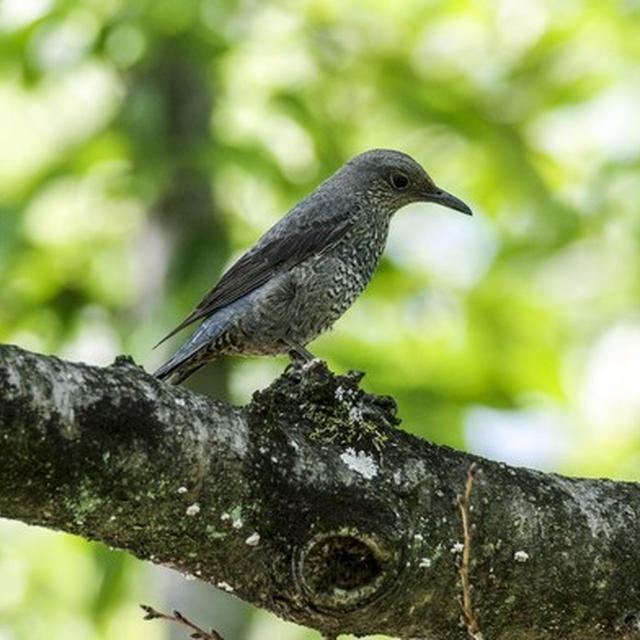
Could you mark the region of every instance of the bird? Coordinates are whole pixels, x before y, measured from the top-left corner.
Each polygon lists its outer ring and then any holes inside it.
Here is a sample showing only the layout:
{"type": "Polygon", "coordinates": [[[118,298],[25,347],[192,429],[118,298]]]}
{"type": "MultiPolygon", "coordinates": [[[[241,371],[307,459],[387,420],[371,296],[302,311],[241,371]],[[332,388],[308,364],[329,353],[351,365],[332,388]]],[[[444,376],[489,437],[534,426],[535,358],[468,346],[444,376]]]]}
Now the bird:
{"type": "Polygon", "coordinates": [[[188,316],[159,342],[157,346],[191,324],[200,321],[199,325],[169,360],[153,373],[156,378],[178,384],[209,362],[222,355],[275,355],[288,353],[294,361],[307,362],[315,357],[305,348],[314,338],[331,327],[363,291],[373,275],[385,247],[391,218],[398,209],[415,202],[431,202],[472,216],[472,211],[463,201],[439,187],[417,161],[403,152],[389,149],[372,149],[355,156],[291,209],[224,273],[216,284],[188,316]]]}

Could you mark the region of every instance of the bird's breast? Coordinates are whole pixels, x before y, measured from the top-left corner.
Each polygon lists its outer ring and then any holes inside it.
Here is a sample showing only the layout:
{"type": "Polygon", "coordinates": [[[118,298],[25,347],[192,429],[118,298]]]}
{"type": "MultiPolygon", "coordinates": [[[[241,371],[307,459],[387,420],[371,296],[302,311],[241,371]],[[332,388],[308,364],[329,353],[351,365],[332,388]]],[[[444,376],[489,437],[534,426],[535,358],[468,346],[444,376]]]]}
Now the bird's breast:
{"type": "MultiPolygon", "coordinates": [[[[346,233],[341,240],[331,247],[282,272],[256,291],[249,311],[239,320],[237,330],[245,342],[251,341],[251,352],[262,353],[275,353],[283,350],[283,338],[301,345],[305,345],[331,326],[353,303],[362,292],[372,277],[385,245],[387,225],[378,225],[375,229],[367,225],[356,225],[346,233]]],[[[243,343],[244,352],[249,352],[249,347],[243,343]]]]}
{"type": "Polygon", "coordinates": [[[316,287],[311,286],[310,298],[317,299],[319,304],[327,309],[327,319],[330,325],[348,308],[363,291],[371,279],[380,260],[387,238],[388,224],[377,225],[361,225],[353,227],[329,252],[317,256],[310,266],[313,274],[307,280],[310,285],[311,280],[317,283],[316,287]]]}
{"type": "Polygon", "coordinates": [[[368,283],[376,269],[385,247],[388,234],[388,219],[379,220],[367,218],[350,230],[341,242],[342,247],[337,247],[337,253],[341,253],[346,267],[363,280],[363,287],[368,283]]]}

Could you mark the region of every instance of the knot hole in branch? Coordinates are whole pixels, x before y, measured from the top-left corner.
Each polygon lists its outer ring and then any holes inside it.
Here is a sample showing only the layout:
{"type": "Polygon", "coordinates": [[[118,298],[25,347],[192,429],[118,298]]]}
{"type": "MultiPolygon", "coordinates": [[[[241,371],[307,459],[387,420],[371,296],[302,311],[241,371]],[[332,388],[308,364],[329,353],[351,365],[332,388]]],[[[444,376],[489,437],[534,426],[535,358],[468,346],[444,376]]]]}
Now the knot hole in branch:
{"type": "Polygon", "coordinates": [[[640,610],[636,611],[626,611],[618,620],[616,626],[616,631],[619,633],[622,640],[640,640],[640,610]]]}
{"type": "Polygon", "coordinates": [[[342,530],[319,534],[313,537],[298,556],[297,575],[307,596],[316,607],[323,609],[342,609],[360,605],[377,595],[389,576],[392,563],[392,554],[386,550],[372,537],[353,530],[342,530]]]}

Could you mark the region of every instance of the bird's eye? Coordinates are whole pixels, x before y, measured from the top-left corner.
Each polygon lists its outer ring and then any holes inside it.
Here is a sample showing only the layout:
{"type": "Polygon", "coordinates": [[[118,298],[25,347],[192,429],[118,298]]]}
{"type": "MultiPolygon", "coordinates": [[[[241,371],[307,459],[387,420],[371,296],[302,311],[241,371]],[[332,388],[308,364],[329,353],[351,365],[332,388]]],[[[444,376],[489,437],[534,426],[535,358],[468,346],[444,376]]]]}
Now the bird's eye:
{"type": "Polygon", "coordinates": [[[401,190],[405,189],[408,185],[409,181],[408,177],[404,174],[399,172],[395,172],[391,174],[390,179],[392,186],[396,189],[401,190]]]}

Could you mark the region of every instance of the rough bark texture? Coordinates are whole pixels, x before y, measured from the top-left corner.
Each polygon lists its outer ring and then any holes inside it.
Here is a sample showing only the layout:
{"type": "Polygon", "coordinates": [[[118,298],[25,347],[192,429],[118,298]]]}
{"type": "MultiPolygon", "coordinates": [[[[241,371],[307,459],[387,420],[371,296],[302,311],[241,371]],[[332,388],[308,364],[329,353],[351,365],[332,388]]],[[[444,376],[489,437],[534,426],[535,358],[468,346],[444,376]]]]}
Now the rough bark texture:
{"type": "Polygon", "coordinates": [[[71,363],[2,345],[0,359],[0,516],[70,532],[126,550],[141,558],[180,569],[289,619],[331,634],[345,632],[452,640],[468,636],[461,619],[461,587],[457,565],[461,556],[462,528],[458,501],[471,463],[480,466],[470,498],[472,603],[482,637],[490,639],[544,640],[640,637],[640,485],[604,480],[571,479],[484,460],[422,441],[396,428],[394,401],[369,395],[358,388],[359,375],[335,376],[320,362],[289,370],[244,408],[232,407],[157,381],[124,357],[106,369],[71,363]]]}

